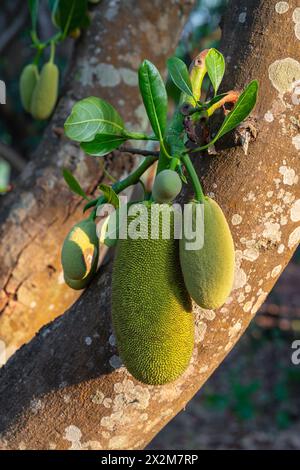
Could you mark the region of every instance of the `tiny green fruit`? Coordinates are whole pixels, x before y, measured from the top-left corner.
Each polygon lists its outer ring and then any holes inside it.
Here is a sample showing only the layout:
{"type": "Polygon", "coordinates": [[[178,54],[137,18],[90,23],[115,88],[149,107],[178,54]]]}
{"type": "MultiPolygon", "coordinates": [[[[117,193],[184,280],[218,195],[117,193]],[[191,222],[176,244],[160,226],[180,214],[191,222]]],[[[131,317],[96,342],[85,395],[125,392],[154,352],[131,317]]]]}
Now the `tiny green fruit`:
{"type": "Polygon", "coordinates": [[[75,225],[70,231],[64,241],[61,254],[61,258],[64,274],[67,280],[78,281],[82,281],[88,276],[92,269],[98,261],[99,253],[99,242],[96,231],[96,226],[94,222],[90,220],[84,220],[75,225]]]}
{"type": "Polygon", "coordinates": [[[182,188],[182,184],[181,179],[177,172],[169,169],[166,169],[157,174],[154,183],[152,192],[153,198],[157,203],[171,203],[180,192],[182,188]]]}
{"type": "Polygon", "coordinates": [[[32,95],[31,106],[31,112],[32,116],[36,119],[43,120],[47,119],[51,114],[55,106],[57,100],[58,90],[59,72],[58,68],[54,63],[48,62],[43,67],[38,81],[35,87],[32,95]]]}
{"type": "MultiPolygon", "coordinates": [[[[207,309],[213,309],[218,308],[224,304],[232,289],[234,277],[235,252],[232,236],[227,222],[223,212],[218,204],[209,197],[205,197],[204,204],[204,235],[203,246],[198,250],[187,249],[188,241],[183,230],[183,237],[179,240],[180,254],[180,262],[186,287],[193,300],[201,307],[207,309]]],[[[193,218],[195,218],[195,211],[193,211],[193,218]]]]}
{"type": "Polygon", "coordinates": [[[37,66],[34,64],[29,64],[24,67],[20,77],[19,86],[20,96],[23,108],[28,112],[30,112],[32,96],[34,90],[39,78],[39,74],[37,66]]]}

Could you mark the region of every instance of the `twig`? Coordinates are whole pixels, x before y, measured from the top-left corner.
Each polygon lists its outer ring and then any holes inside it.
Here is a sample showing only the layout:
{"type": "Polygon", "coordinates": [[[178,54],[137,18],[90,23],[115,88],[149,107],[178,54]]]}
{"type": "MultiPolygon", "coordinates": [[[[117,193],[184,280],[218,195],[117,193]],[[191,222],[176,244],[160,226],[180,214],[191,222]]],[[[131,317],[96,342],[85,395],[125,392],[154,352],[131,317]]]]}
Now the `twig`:
{"type": "Polygon", "coordinates": [[[152,156],[159,157],[159,152],[157,151],[153,151],[142,149],[127,147],[126,147],[123,146],[118,149],[122,152],[123,152],[135,154],[145,156],[152,156]]]}
{"type": "Polygon", "coordinates": [[[1,156],[11,164],[14,168],[20,172],[24,169],[26,165],[26,161],[24,160],[22,156],[13,149],[5,144],[4,143],[0,142],[0,156],[1,156]]]}

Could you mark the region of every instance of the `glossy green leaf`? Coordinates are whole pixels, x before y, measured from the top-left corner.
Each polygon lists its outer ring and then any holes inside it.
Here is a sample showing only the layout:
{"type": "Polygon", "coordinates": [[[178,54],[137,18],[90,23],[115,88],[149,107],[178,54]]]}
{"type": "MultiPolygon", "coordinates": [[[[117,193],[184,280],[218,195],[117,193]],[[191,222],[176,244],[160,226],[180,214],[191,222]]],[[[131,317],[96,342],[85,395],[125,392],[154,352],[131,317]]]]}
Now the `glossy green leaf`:
{"type": "Polygon", "coordinates": [[[32,30],[35,31],[36,31],[37,20],[38,14],[39,4],[39,0],[28,0],[28,4],[31,17],[32,26],[32,30]]]}
{"type": "Polygon", "coordinates": [[[258,83],[256,79],[249,84],[239,98],[231,112],[227,115],[222,125],[217,134],[213,140],[213,144],[221,137],[239,125],[250,114],[254,107],[256,103],[258,90],[258,83]]]}
{"type": "Polygon", "coordinates": [[[56,4],[52,5],[52,16],[54,24],[62,31],[64,36],[66,36],[72,31],[77,28],[86,28],[89,24],[89,18],[87,14],[88,0],[58,0],[56,4]]]}
{"type": "Polygon", "coordinates": [[[108,203],[113,205],[116,208],[120,207],[119,206],[119,198],[118,196],[111,186],[104,184],[100,184],[98,187],[103,193],[106,198],[108,203]]]}
{"type": "Polygon", "coordinates": [[[126,137],[116,135],[106,134],[97,134],[92,142],[85,142],[81,143],[81,148],[88,154],[95,156],[100,156],[98,157],[104,156],[116,149],[122,144],[126,141],[126,137]]]}
{"type": "Polygon", "coordinates": [[[177,87],[184,93],[192,97],[193,97],[192,85],[187,67],[185,63],[181,59],[177,57],[172,57],[167,60],[167,66],[169,74],[172,80],[177,87]]]}
{"type": "Polygon", "coordinates": [[[223,78],[225,70],[225,63],[224,56],[220,52],[213,48],[209,50],[209,51],[205,59],[208,75],[212,84],[215,94],[216,94],[223,78]]]}
{"type": "Polygon", "coordinates": [[[120,136],[123,134],[124,126],[123,120],[115,109],[107,102],[101,99],[94,97],[89,97],[78,102],[74,105],[71,113],[65,123],[65,134],[71,139],[80,142],[92,142],[97,134],[107,134],[120,136]]]}
{"type": "Polygon", "coordinates": [[[65,168],[63,170],[63,176],[67,184],[71,190],[71,191],[80,196],[86,200],[89,200],[85,192],[82,188],[80,184],[70,171],[65,168]]]}
{"type": "Polygon", "coordinates": [[[157,138],[162,141],[166,129],[167,119],[167,108],[168,106],[166,89],[164,83],[160,74],[156,67],[149,61],[145,60],[141,65],[139,69],[139,86],[145,108],[153,130],[157,138]]]}
{"type": "Polygon", "coordinates": [[[210,108],[210,107],[223,99],[228,93],[223,93],[218,95],[217,95],[209,101],[205,103],[204,103],[203,107],[206,109],[210,108]]]}

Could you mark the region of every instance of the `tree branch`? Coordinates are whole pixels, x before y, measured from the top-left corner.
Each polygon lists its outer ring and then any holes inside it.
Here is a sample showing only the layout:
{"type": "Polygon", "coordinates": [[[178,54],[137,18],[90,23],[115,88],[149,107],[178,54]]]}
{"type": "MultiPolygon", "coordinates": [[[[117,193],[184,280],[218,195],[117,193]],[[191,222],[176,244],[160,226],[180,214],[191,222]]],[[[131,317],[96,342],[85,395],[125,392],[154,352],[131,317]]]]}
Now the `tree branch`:
{"type": "MultiPolygon", "coordinates": [[[[144,447],[161,428],[177,413],[181,410],[222,361],[243,333],[290,258],[299,241],[300,233],[298,204],[300,197],[299,179],[300,161],[294,138],[300,132],[296,128],[297,108],[292,99],[291,84],[287,83],[289,73],[278,81],[270,66],[283,58],[297,57],[298,44],[289,15],[277,15],[272,0],[232,0],[224,24],[223,50],[226,57],[232,56],[226,75],[226,89],[243,87],[250,79],[258,78],[262,90],[256,112],[257,138],[249,147],[248,156],[240,147],[221,149],[218,156],[203,158],[198,169],[206,192],[216,198],[225,211],[234,235],[236,250],[236,273],[234,289],[226,304],[217,311],[206,311],[195,307],[196,345],[192,361],[186,373],[174,383],[161,387],[147,386],[136,382],[120,364],[110,326],[110,300],[111,266],[103,268],[88,290],[64,315],[42,329],[32,341],[18,351],[1,371],[0,390],[0,426],[3,448],[61,448],[86,448],[123,449],[144,447]],[[286,87],[284,102],[277,87],[286,87]],[[246,19],[241,21],[240,13],[246,11],[246,19]],[[277,41],[284,36],[286,41],[277,41]]],[[[290,9],[296,8],[296,0],[289,1],[290,9]]]]}

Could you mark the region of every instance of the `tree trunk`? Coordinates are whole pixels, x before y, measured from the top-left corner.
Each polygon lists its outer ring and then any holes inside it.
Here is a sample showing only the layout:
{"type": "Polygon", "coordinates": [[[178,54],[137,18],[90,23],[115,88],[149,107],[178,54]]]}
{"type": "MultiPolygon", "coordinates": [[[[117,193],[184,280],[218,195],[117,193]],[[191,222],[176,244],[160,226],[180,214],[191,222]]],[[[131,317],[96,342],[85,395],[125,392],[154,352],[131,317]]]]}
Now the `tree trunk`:
{"type": "Polygon", "coordinates": [[[232,0],[224,21],[222,49],[229,64],[226,74],[226,89],[242,87],[253,78],[259,78],[261,95],[250,125],[255,136],[245,155],[249,133],[246,127],[239,131],[245,146],[235,146],[227,139],[227,148],[220,149],[218,155],[199,159],[199,170],[205,190],[219,202],[226,214],[232,229],[236,248],[236,273],[234,289],[225,306],[217,311],[207,311],[195,307],[196,327],[196,346],[191,364],[182,377],[172,384],[158,387],[144,385],[135,381],[120,363],[110,325],[110,299],[111,265],[102,268],[91,286],[64,315],[42,329],[34,339],[15,354],[1,371],[0,394],[0,428],[3,448],[65,449],[72,448],[116,449],[143,448],[166,423],[181,410],[222,361],[240,337],[291,257],[300,239],[299,149],[300,145],[297,89],[294,82],[300,80],[299,45],[291,15],[297,5],[295,0],[289,2],[289,10],[284,13],[272,0],[232,0]]]}
{"type": "MultiPolygon", "coordinates": [[[[112,7],[109,1],[104,0],[93,12],[92,24],[75,52],[74,62],[67,73],[64,94],[31,163],[26,168],[17,184],[17,189],[5,197],[0,212],[0,259],[0,339],[6,347],[6,353],[9,357],[17,348],[30,339],[42,326],[64,312],[80,295],[66,286],[63,280],[60,258],[60,252],[63,240],[73,224],[83,218],[82,205],[77,196],[72,195],[62,177],[62,167],[68,167],[82,183],[87,192],[92,193],[104,176],[101,160],[84,155],[78,146],[62,135],[63,124],[73,105],[77,100],[93,95],[104,98],[117,108],[128,126],[137,130],[146,130],[148,122],[137,88],[137,69],[143,58],[149,58],[163,71],[166,59],[173,52],[188,14],[194,2],[184,0],[175,2],[168,0],[162,3],[158,0],[151,2],[129,0],[118,2],[112,7]]],[[[136,162],[132,156],[115,152],[113,156],[105,159],[107,170],[118,179],[131,171],[136,162]]]]}

